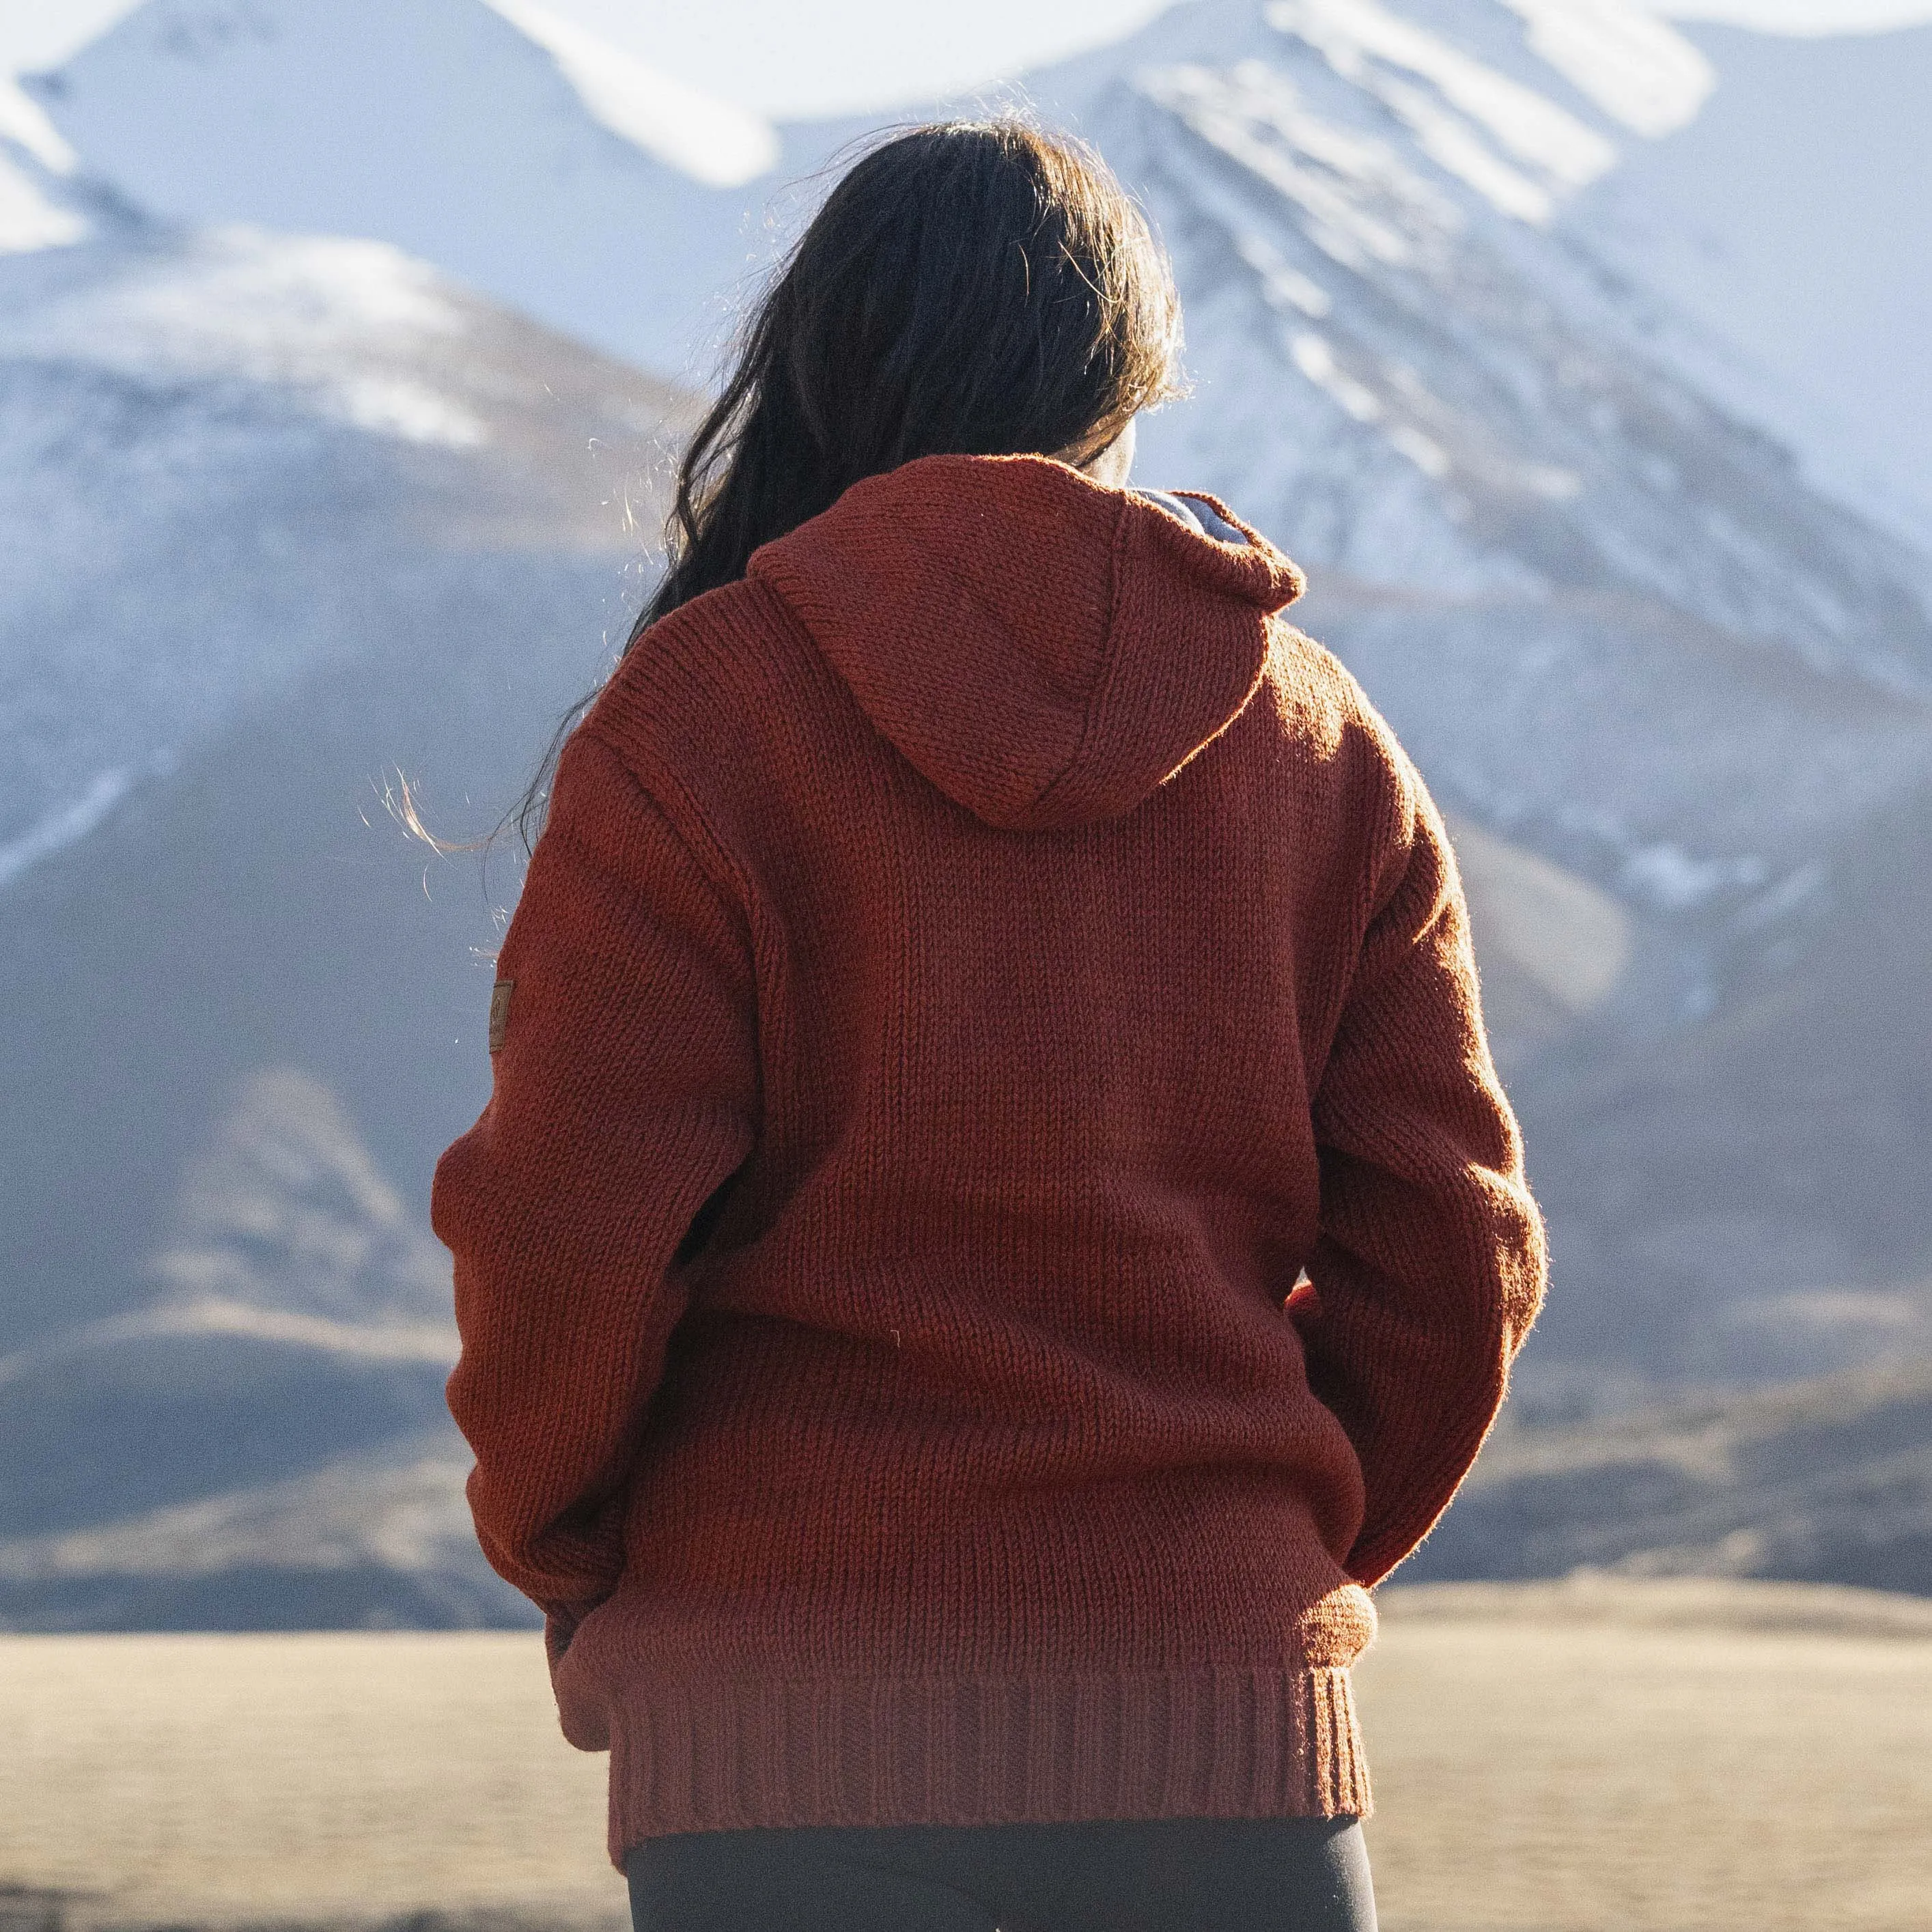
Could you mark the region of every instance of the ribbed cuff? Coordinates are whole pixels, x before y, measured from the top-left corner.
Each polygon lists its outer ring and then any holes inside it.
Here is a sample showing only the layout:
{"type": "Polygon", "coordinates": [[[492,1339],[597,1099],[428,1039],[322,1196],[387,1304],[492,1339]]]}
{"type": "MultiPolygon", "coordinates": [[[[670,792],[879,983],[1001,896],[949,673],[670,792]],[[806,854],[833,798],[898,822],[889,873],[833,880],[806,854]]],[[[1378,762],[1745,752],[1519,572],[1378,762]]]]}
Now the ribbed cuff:
{"type": "Polygon", "coordinates": [[[626,1683],[623,1708],[611,1712],[610,1856],[621,1870],[625,1850],[645,1838],[679,1832],[771,1827],[962,1825],[1140,1818],[1367,1815],[1372,1805],[1367,1771],[1346,1667],[1048,1676],[1016,1680],[902,1678],[626,1683]]]}

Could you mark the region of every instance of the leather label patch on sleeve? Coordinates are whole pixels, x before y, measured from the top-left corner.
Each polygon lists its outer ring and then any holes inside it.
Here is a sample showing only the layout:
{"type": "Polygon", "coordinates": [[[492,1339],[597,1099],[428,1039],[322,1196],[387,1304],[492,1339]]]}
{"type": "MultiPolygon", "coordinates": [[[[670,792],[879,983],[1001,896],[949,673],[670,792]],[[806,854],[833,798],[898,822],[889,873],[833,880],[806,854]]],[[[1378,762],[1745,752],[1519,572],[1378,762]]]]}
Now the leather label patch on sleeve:
{"type": "Polygon", "coordinates": [[[498,980],[494,986],[490,1010],[488,1030],[489,1052],[494,1055],[501,1051],[506,1036],[512,1000],[516,983],[514,980],[498,980]]]}

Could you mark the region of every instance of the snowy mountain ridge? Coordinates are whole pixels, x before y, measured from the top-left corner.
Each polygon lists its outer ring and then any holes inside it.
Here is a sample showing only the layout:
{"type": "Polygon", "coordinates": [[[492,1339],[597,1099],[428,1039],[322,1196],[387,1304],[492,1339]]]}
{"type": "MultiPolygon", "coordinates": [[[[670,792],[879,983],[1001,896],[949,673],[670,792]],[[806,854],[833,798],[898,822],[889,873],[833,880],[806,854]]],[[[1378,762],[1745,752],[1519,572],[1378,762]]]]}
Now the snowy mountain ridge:
{"type": "MultiPolygon", "coordinates": [[[[1440,787],[1479,820],[1558,856],[1666,919],[1709,916],[1752,950],[1819,892],[1818,843],[1926,777],[1932,641],[1925,560],[1808,489],[1792,458],[1660,362],[1603,274],[1550,229],[1550,197],[1602,162],[1580,100],[1528,116],[1500,67],[1479,88],[1462,54],[1368,0],[1221,9],[1222,62],[1090,58],[1034,83],[1033,97],[1077,122],[1142,190],[1170,242],[1187,300],[1196,400],[1148,424],[1146,464],[1163,475],[1207,479],[1316,569],[1310,620],[1364,676],[1440,787]]],[[[1494,43],[1507,14],[1484,0],[1408,10],[1494,43]]],[[[1199,51],[1173,34],[1149,30],[1150,54],[1199,51]]]]}
{"type": "Polygon", "coordinates": [[[1628,148],[1621,166],[1575,198],[1559,226],[1616,277],[1652,344],[1706,393],[1769,429],[1835,493],[1928,549],[1932,541],[1932,360],[1922,352],[1932,328],[1932,128],[1923,107],[1932,94],[1932,27],[1792,42],[1731,28],[1694,30],[1724,79],[1695,122],[1670,140],[1628,148]]]}
{"type": "Polygon", "coordinates": [[[592,117],[613,134],[704,184],[734,188],[770,172],[779,161],[778,137],[767,122],[661,73],[585,29],[529,0],[488,0],[490,6],[548,52],[592,117]]]}
{"type": "MultiPolygon", "coordinates": [[[[726,262],[734,236],[665,233],[663,218],[682,191],[706,212],[736,202],[737,184],[772,169],[780,142],[764,122],[662,76],[526,0],[148,0],[55,74],[29,77],[23,85],[97,171],[160,217],[203,225],[233,224],[382,240],[546,323],[635,360],[640,337],[670,332],[646,266],[665,250],[726,262]]],[[[645,362],[676,376],[677,358],[645,362]]]]}
{"type": "MultiPolygon", "coordinates": [[[[490,290],[554,322],[567,320],[599,345],[671,371],[686,366],[700,316],[653,309],[624,316],[625,290],[608,289],[600,311],[581,290],[554,287],[499,234],[489,260],[454,220],[454,170],[486,194],[500,231],[527,227],[524,210],[548,189],[574,249],[589,246],[589,217],[617,219],[613,242],[634,232],[611,195],[654,191],[659,214],[679,201],[678,187],[729,190],[768,176],[824,146],[825,131],[802,125],[790,134],[674,82],[529,0],[149,0],[56,74],[29,82],[92,162],[164,214],[382,236],[465,273],[483,266],[490,290]],[[518,193],[482,130],[494,122],[533,142],[518,193]],[[353,208],[348,222],[314,218],[353,208]]],[[[1654,140],[1692,121],[1716,82],[1708,62],[1672,27],[1610,0],[1484,0],[1471,52],[1468,8],[1368,0],[1273,0],[1258,10],[1280,34],[1299,35],[1401,116],[1448,166],[1466,170],[1516,212],[1547,220],[1554,188],[1573,192],[1616,166],[1619,146],[1602,130],[1654,140]],[[1551,95],[1554,92],[1589,110],[1582,118],[1551,95]]],[[[1252,26],[1255,8],[1180,6],[1134,40],[1082,60],[1118,67],[1177,28],[1196,44],[1226,40],[1234,16],[1252,26]]],[[[652,266],[688,292],[715,264],[715,250],[688,250],[697,222],[656,242],[652,266]]]]}
{"type": "MultiPolygon", "coordinates": [[[[322,530],[354,545],[340,504],[322,514],[342,459],[436,468],[450,478],[473,461],[514,466],[556,437],[556,399],[524,368],[496,311],[386,242],[228,228],[185,231],[146,217],[85,179],[43,176],[50,206],[71,215],[80,234],[57,245],[0,256],[0,526],[22,535],[0,546],[0,891],[85,839],[234,722],[362,640],[322,634],[304,610],[269,613],[222,589],[238,550],[254,570],[297,555],[322,530]],[[172,643],[124,628],[127,605],[146,577],[168,580],[198,553],[206,567],[187,605],[156,620],[172,643]]],[[[664,392],[640,377],[639,427],[656,432],[664,392]]],[[[615,515],[605,542],[620,550],[628,538],[615,515]]]]}
{"type": "MultiPolygon", "coordinates": [[[[1484,195],[1502,212],[1542,225],[1552,218],[1557,195],[1587,186],[1618,164],[1619,148],[1556,101],[1374,0],[1274,0],[1262,10],[1269,26],[1315,48],[1341,78],[1364,89],[1403,124],[1432,160],[1484,195]]],[[[1694,49],[1664,24],[1606,7],[1536,6],[1525,0],[1510,8],[1528,24],[1528,46],[1622,127],[1653,140],[1694,120],[1717,79],[1694,49]]]]}
{"type": "Polygon", "coordinates": [[[1504,0],[1527,27],[1528,47],[1611,116],[1641,136],[1657,140],[1693,121],[1718,82],[1716,74],[1703,55],[1676,28],[1664,21],[1610,0],[1504,0]]]}
{"type": "MultiPolygon", "coordinates": [[[[86,225],[99,242],[0,262],[0,520],[32,537],[5,548],[0,580],[0,888],[93,832],[143,783],[172,772],[186,750],[312,663],[313,641],[300,633],[230,621],[202,625],[195,650],[170,659],[137,644],[124,658],[103,648],[82,652],[51,614],[118,568],[138,577],[140,556],[170,520],[205,513],[212,458],[247,446],[256,466],[274,445],[293,466],[322,460],[331,432],[344,428],[422,447],[468,451],[488,440],[488,429],[443,380],[465,319],[428,270],[382,244],[228,230],[177,238],[104,207],[86,225]],[[144,456],[141,514],[130,520],[101,441],[123,436],[131,412],[144,456]]],[[[238,506],[260,482],[259,473],[232,479],[238,506]]]]}
{"type": "MultiPolygon", "coordinates": [[[[1031,76],[1020,90],[1052,118],[1076,119],[1098,87],[1146,68],[1197,64],[1225,74],[1248,57],[1280,70],[1284,40],[1312,51],[1375,108],[1401,149],[1534,226],[1617,280],[1651,347],[1746,418],[1768,424],[1838,490],[1932,547],[1932,454],[1868,394],[1891,380],[1932,400],[1932,377],[1912,346],[1932,324],[1932,218],[1904,186],[1928,165],[1915,99],[1932,80],[1932,30],[1804,44],[1670,23],[1610,0],[1192,0],[1124,42],[1031,76]],[[1806,129],[1779,198],[1802,221],[1757,220],[1750,168],[1738,158],[1745,128],[1774,169],[1787,166],[1780,126],[1806,129]],[[1802,286],[1802,265],[1857,230],[1866,268],[1853,301],[1802,286]],[[1733,256],[1709,218],[1710,195],[1729,194],[1742,244],[1733,256]],[[1832,352],[1828,329],[1856,329],[1864,359],[1854,375],[1832,352]],[[1804,80],[1814,63],[1847,70],[1819,89],[1804,80]],[[1784,275],[1800,303],[1766,300],[1766,284],[1784,275]],[[1880,247],[1876,224],[1895,214],[1901,246],[1880,247]],[[1775,94],[1775,119],[1752,118],[1775,94]]],[[[599,347],[682,381],[707,368],[736,302],[802,212],[793,182],[868,128],[863,119],[776,129],[722,104],[694,98],[530,0],[150,0],[57,73],[29,82],[70,142],[140,202],[178,218],[383,238],[599,347]]]]}

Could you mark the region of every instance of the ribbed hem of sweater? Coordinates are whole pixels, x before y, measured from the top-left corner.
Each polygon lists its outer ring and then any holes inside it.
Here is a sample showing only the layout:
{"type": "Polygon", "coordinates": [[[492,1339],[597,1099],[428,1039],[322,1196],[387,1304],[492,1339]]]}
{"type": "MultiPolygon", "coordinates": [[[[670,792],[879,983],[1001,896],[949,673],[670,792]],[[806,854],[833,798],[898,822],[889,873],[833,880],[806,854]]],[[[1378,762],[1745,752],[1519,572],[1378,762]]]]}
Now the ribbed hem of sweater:
{"type": "Polygon", "coordinates": [[[1273,1668],[990,1679],[860,1678],[805,1682],[632,1682],[611,1720],[610,1856],[621,1870],[626,1850],[646,1838],[684,1832],[772,1827],[963,1825],[1160,1818],[1369,1815],[1369,1778],[1346,1667],[1273,1668]]]}

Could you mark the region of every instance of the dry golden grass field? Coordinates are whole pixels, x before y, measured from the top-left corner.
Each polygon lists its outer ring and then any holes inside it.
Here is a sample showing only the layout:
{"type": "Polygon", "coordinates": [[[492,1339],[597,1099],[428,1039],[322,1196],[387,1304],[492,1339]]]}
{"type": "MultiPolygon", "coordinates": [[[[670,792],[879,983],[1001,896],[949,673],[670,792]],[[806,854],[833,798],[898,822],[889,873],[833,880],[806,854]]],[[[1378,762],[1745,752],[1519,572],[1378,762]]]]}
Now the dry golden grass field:
{"type": "MultiPolygon", "coordinates": [[[[1604,1582],[1566,1585],[1442,1587],[1386,1593],[1383,1634],[1358,1675],[1379,1812],[1370,1829],[1384,1926],[1400,1932],[1926,1932],[1932,1925],[1932,1601],[1772,1585],[1604,1582]]],[[[556,1736],[538,1643],[523,1635],[0,1637],[0,1925],[28,1928],[367,1924],[426,1911],[496,1923],[586,1927],[623,1922],[622,1889],[602,1852],[602,1760],[578,1756],[556,1736]]]]}

